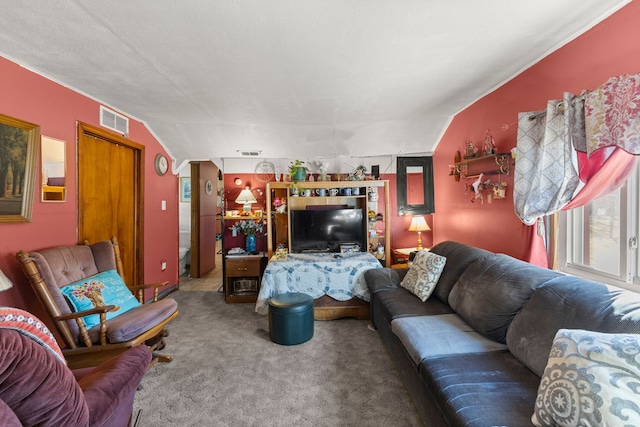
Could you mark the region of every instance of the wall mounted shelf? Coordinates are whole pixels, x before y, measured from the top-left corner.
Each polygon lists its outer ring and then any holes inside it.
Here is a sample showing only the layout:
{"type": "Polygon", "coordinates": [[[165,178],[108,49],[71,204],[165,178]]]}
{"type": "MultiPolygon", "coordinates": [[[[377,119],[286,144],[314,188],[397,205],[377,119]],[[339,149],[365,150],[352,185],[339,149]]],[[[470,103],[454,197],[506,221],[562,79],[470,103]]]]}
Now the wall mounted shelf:
{"type": "Polygon", "coordinates": [[[469,179],[472,178],[477,178],[481,173],[485,175],[502,174],[509,175],[511,166],[511,153],[498,153],[491,155],[466,159],[454,163],[453,167],[450,173],[451,176],[458,176],[469,179]]]}

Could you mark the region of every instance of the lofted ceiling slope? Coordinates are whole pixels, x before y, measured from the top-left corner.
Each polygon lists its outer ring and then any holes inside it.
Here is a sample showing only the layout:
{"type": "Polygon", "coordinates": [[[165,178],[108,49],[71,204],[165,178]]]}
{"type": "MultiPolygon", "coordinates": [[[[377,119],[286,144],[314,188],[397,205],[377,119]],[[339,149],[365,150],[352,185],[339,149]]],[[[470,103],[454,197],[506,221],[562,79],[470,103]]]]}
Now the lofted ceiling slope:
{"type": "Polygon", "coordinates": [[[533,3],[498,0],[479,1],[371,0],[194,0],[185,2],[146,0],[119,2],[75,0],[31,0],[27,2],[0,0],[0,55],[146,123],[179,164],[186,160],[240,157],[238,151],[259,150],[264,158],[330,158],[352,156],[431,153],[454,114],[627,4],[630,0],[543,0],[533,3]]]}

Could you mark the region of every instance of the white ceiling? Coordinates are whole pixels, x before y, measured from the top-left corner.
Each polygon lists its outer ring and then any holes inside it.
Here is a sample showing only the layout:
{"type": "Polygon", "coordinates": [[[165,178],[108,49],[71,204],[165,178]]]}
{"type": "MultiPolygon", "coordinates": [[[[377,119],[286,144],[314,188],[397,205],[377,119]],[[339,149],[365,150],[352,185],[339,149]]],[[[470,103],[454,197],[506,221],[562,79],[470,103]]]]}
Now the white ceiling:
{"type": "Polygon", "coordinates": [[[192,0],[188,1],[148,0],[111,1],[83,0],[0,0],[0,54],[22,65],[146,123],[179,164],[186,160],[240,157],[237,150],[261,150],[261,157],[310,159],[376,155],[430,153],[455,114],[629,2],[625,0],[540,0],[533,2],[506,0],[303,0],[192,0]]]}

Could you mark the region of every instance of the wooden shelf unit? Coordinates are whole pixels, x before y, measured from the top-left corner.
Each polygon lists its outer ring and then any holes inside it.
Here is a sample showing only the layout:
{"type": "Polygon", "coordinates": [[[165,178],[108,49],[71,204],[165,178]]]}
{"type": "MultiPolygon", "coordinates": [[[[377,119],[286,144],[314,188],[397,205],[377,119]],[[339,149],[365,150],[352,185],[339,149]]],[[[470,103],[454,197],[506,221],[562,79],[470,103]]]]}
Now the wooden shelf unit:
{"type": "MultiPolygon", "coordinates": [[[[365,218],[365,231],[369,237],[367,214],[370,207],[378,214],[383,206],[384,226],[384,233],[380,236],[367,238],[367,242],[375,241],[380,243],[384,242],[384,255],[382,259],[387,267],[391,265],[390,230],[389,181],[384,180],[364,181],[348,181],[282,182],[267,183],[266,192],[266,207],[265,212],[267,223],[267,255],[270,259],[275,252],[273,232],[275,235],[276,245],[282,243],[291,248],[290,221],[289,214],[291,210],[305,209],[307,205],[347,205],[351,208],[362,208],[365,218]],[[302,196],[292,197],[290,193],[293,187],[301,189],[310,189],[315,195],[315,190],[322,188],[328,189],[360,188],[360,194],[347,196],[316,196],[306,197],[302,196]],[[273,200],[276,196],[285,201],[287,206],[286,213],[276,213],[273,207],[273,200]],[[368,188],[376,188],[378,193],[378,201],[368,202],[368,188]]],[[[374,254],[380,259],[380,254],[374,254]]]]}

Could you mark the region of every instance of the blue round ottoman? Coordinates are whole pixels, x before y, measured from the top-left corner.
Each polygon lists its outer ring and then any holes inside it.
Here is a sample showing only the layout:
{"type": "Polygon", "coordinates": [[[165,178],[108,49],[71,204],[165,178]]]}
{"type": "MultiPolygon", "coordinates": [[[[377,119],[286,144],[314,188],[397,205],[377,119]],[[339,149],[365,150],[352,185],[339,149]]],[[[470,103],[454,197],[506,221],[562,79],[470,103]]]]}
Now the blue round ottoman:
{"type": "Polygon", "coordinates": [[[312,296],[302,293],[285,293],[276,296],[271,299],[269,303],[269,332],[271,341],[278,344],[285,345],[295,345],[303,343],[310,340],[313,336],[314,330],[314,302],[312,296]]]}

